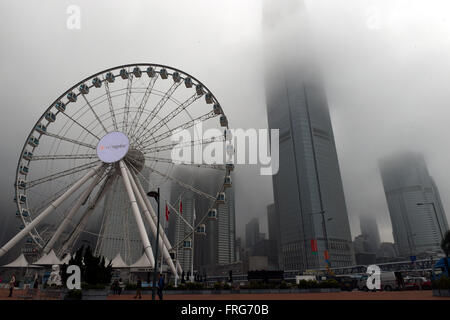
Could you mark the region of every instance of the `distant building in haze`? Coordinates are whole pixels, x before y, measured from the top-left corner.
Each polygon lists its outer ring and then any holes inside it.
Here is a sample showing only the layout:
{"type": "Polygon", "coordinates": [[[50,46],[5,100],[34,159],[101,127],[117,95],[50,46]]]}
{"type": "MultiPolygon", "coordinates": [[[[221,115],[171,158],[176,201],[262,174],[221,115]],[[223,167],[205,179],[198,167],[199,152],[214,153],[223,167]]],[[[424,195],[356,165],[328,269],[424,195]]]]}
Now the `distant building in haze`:
{"type": "Polygon", "coordinates": [[[423,155],[412,152],[403,152],[380,160],[379,165],[392,225],[395,243],[401,256],[428,254],[435,252],[440,252],[440,243],[443,235],[448,229],[448,224],[437,187],[429,173],[423,155]]]}

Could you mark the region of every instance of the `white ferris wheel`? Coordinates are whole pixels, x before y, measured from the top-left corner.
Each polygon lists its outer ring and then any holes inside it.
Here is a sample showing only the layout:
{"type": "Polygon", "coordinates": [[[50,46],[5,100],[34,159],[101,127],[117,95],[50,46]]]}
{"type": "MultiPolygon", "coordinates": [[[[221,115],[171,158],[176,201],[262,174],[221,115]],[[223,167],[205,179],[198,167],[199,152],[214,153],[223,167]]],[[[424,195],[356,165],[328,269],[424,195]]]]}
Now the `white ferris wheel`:
{"type": "Polygon", "coordinates": [[[112,189],[115,184],[123,184],[145,254],[154,268],[155,262],[150,241],[160,227],[158,247],[172,273],[176,275],[182,271],[171,254],[178,247],[189,247],[195,232],[205,233],[205,219],[217,219],[217,207],[225,202],[225,189],[231,186],[230,173],[233,169],[233,164],[177,163],[171,158],[172,149],[179,143],[171,140],[173,133],[182,130],[193,131],[199,123],[205,128],[218,128],[222,134],[206,138],[202,137],[185,142],[183,146],[194,147],[200,145],[223,143],[227,138],[228,121],[219,102],[210,90],[194,77],[180,70],[163,65],[140,63],[120,66],[99,72],[77,83],[57,98],[45,111],[32,128],[25,141],[18,163],[15,181],[15,201],[17,205],[16,215],[21,221],[20,231],[0,249],[0,257],[17,244],[24,240],[42,255],[54,250],[60,255],[71,252],[80,235],[86,232],[89,219],[99,204],[112,189]],[[169,206],[171,211],[179,215],[178,206],[172,199],[181,199],[184,193],[189,192],[208,201],[208,209],[191,228],[192,232],[177,243],[170,243],[161,225],[157,226],[157,214],[148,197],[141,181],[146,181],[149,188],[154,189],[168,183],[177,186],[178,195],[160,196],[169,206]],[[196,183],[195,177],[204,172],[212,171],[222,177],[213,192],[202,190],[196,183]],[[174,165],[179,165],[190,174],[181,178],[174,174],[174,165]],[[144,168],[150,175],[143,175],[144,168]]]}

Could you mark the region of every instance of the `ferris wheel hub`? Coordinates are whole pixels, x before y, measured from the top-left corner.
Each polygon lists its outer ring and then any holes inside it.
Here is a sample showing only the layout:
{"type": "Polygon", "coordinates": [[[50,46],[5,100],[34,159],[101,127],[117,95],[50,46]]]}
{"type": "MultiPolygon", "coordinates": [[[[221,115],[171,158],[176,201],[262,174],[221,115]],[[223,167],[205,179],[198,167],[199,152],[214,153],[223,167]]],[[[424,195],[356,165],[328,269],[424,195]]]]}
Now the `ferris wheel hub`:
{"type": "Polygon", "coordinates": [[[130,145],[128,136],[121,132],[115,131],[108,133],[102,137],[97,145],[97,155],[100,160],[105,163],[114,163],[119,161],[123,159],[127,155],[130,145]]]}

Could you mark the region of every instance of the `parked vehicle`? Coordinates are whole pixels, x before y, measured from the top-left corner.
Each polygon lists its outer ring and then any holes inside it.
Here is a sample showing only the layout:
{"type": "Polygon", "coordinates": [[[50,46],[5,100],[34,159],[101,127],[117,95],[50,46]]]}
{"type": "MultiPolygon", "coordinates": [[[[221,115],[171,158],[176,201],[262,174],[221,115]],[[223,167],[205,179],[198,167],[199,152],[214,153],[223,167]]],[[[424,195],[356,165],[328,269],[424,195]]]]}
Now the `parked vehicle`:
{"type": "Polygon", "coordinates": [[[427,279],[424,277],[409,277],[405,278],[405,284],[404,289],[407,290],[430,290],[431,288],[431,281],[427,279]]]}
{"type": "MultiPolygon", "coordinates": [[[[380,279],[380,290],[386,291],[399,290],[403,288],[404,286],[404,280],[400,272],[381,272],[380,279]]],[[[358,281],[358,289],[361,290],[365,291],[369,291],[369,288],[367,286],[367,281],[368,277],[369,276],[365,275],[358,281]]]]}

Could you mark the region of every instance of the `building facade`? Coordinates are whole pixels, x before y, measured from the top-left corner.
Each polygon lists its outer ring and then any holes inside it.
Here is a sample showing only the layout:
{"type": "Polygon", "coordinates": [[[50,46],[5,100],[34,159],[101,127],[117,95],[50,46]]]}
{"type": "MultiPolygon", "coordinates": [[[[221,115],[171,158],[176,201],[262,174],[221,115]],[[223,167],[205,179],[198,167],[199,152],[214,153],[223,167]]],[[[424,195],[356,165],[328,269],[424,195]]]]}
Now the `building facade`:
{"type": "Polygon", "coordinates": [[[448,229],[448,224],[436,184],[429,174],[425,160],[422,154],[411,152],[403,152],[380,160],[379,165],[385,193],[393,230],[393,236],[400,256],[407,256],[425,254],[440,251],[440,242],[443,236],[448,229]]]}
{"type": "Polygon", "coordinates": [[[333,132],[326,96],[322,86],[319,72],[314,66],[309,44],[305,10],[301,1],[283,0],[281,1],[265,1],[263,19],[264,38],[266,43],[266,98],[268,122],[269,129],[279,129],[279,171],[273,178],[273,183],[275,210],[278,212],[280,224],[280,245],[284,270],[304,270],[325,267],[325,251],[329,251],[329,262],[333,268],[354,264],[354,256],[347,212],[333,132]],[[319,254],[312,254],[311,240],[316,240],[319,254]],[[326,235],[322,223],[321,211],[325,212],[326,235]]]}

